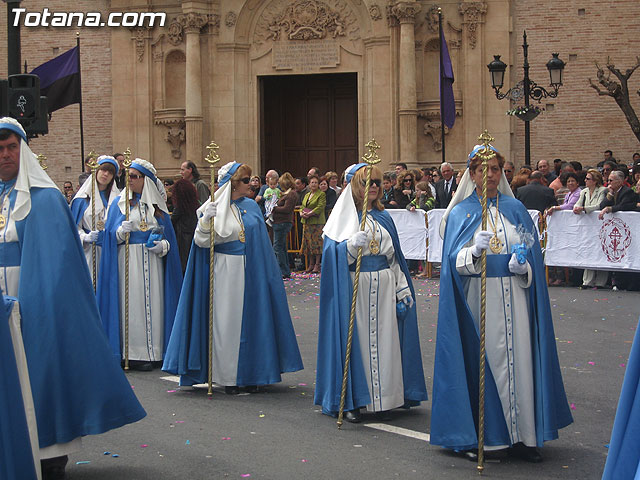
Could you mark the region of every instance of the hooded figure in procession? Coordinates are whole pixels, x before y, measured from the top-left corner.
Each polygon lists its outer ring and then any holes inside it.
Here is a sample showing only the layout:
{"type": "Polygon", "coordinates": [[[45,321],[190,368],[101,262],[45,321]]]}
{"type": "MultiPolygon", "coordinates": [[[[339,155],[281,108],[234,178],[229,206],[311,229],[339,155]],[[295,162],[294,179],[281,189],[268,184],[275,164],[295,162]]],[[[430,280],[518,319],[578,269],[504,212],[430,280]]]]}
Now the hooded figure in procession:
{"type": "Polygon", "coordinates": [[[479,153],[485,147],[478,145],[470,152],[468,166],[455,195],[445,213],[440,228],[444,241],[443,247],[431,422],[431,443],[466,453],[472,460],[478,447],[479,345],[479,325],[481,306],[481,252],[487,250],[486,311],[485,450],[508,448],[511,455],[537,463],[543,459],[536,448],[558,437],[558,431],[572,422],[560,371],[541,249],[531,217],[522,203],[514,198],[502,169],[505,159],[493,147],[489,147],[494,155],[488,162],[487,191],[488,209],[487,232],[481,229],[483,169],[479,153]]]}
{"type": "Polygon", "coordinates": [[[102,328],[90,277],[75,223],[65,199],[41,167],[28,145],[25,131],[15,119],[5,117],[0,119],[0,286],[3,294],[18,298],[21,321],[21,335],[24,346],[24,357],[17,359],[18,364],[26,362],[33,398],[37,428],[40,457],[45,478],[64,478],[67,454],[80,448],[82,436],[101,433],[140,420],[146,414],[137,400],[118,363],[113,360],[102,328]]]}

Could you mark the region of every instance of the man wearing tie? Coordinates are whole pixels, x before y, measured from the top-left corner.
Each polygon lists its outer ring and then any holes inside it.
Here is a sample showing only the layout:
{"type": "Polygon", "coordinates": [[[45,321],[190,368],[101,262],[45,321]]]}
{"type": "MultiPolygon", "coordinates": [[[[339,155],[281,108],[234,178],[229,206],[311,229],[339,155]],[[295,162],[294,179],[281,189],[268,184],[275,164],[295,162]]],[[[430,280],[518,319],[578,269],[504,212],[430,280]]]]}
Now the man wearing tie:
{"type": "Polygon", "coordinates": [[[441,165],[440,170],[442,177],[442,179],[436,183],[435,187],[436,191],[436,203],[435,208],[447,208],[457,188],[457,184],[455,178],[453,178],[454,170],[450,163],[446,162],[441,165]]]}

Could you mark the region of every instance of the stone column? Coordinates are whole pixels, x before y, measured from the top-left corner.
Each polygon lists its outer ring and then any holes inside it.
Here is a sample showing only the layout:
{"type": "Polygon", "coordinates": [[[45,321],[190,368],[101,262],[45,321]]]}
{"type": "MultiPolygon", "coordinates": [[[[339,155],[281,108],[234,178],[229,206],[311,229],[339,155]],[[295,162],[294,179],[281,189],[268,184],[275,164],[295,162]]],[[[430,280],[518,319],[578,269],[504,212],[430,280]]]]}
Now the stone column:
{"type": "Polygon", "coordinates": [[[178,20],[186,33],[186,72],[185,113],[186,135],[186,160],[199,164],[201,160],[203,147],[202,140],[203,119],[202,114],[202,93],[201,70],[200,31],[208,21],[207,15],[190,12],[179,16],[178,20]]]}
{"type": "Polygon", "coordinates": [[[417,2],[398,2],[391,9],[392,13],[397,19],[400,24],[399,69],[399,107],[398,111],[399,121],[400,152],[399,161],[415,164],[417,160],[417,113],[416,80],[415,39],[414,28],[415,18],[421,7],[417,2]]]}

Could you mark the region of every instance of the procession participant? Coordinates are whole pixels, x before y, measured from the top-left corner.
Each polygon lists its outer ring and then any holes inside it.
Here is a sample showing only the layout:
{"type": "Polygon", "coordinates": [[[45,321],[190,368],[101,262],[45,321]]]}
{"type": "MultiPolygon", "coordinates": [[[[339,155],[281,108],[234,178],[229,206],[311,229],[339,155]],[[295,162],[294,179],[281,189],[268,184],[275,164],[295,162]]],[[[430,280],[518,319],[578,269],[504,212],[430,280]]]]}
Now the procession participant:
{"type": "Polygon", "coordinates": [[[345,401],[345,419],[353,423],[361,421],[361,406],[383,419],[389,419],[389,411],[395,408],[414,406],[427,399],[419,341],[414,291],[406,263],[401,251],[397,232],[393,221],[380,202],[382,173],[378,167],[372,167],[365,231],[360,231],[359,220],[363,203],[367,164],[363,163],[348,167],[346,177],[349,182],[337,202],[324,230],[323,273],[321,277],[318,346],[315,404],[322,406],[323,413],[335,416],[339,410],[356,259],[358,254],[358,247],[363,247],[349,374],[349,385],[345,401]]]}
{"type": "Polygon", "coordinates": [[[74,197],[71,203],[72,215],[77,225],[79,234],[90,271],[93,267],[92,252],[92,244],[96,244],[95,252],[96,262],[96,270],[100,263],[104,230],[109,206],[119,194],[115,181],[119,168],[118,162],[111,156],[102,155],[97,160],[99,166],[95,172],[96,184],[96,193],[95,212],[92,207],[93,184],[92,176],[88,177],[74,197]],[[92,216],[95,213],[95,230],[92,230],[92,216]]]}
{"type": "Polygon", "coordinates": [[[454,197],[444,215],[439,231],[444,237],[431,421],[431,443],[466,453],[474,461],[478,441],[479,323],[481,308],[481,251],[487,250],[486,309],[486,381],[484,405],[486,450],[510,447],[510,454],[535,463],[542,460],[538,449],[544,442],[558,437],[558,431],[572,422],[560,372],[542,256],[535,228],[526,208],[514,198],[502,170],[505,158],[492,147],[495,156],[488,161],[487,188],[489,231],[481,230],[483,169],[479,151],[485,147],[479,145],[470,153],[468,167],[454,197]],[[521,246],[520,257],[511,251],[513,246],[521,246]]]}
{"type": "Polygon", "coordinates": [[[64,198],[40,165],[27,144],[26,134],[20,124],[11,118],[0,119],[0,273],[0,287],[3,294],[17,297],[20,305],[22,335],[34,403],[44,478],[63,478],[68,453],[80,448],[80,437],[104,432],[141,419],[145,414],[117,363],[113,361],[101,324],[89,273],[74,221],[64,198]]]}
{"type": "Polygon", "coordinates": [[[20,332],[19,308],[14,306],[15,299],[3,296],[0,292],[0,478],[34,480],[41,478],[36,421],[23,343],[20,332]]]}
{"type": "Polygon", "coordinates": [[[133,369],[148,371],[153,369],[153,362],[162,362],[171,331],[182,281],[182,274],[178,247],[169,212],[155,176],[156,170],[150,162],[136,157],[129,170],[130,188],[130,200],[126,201],[124,190],[113,202],[109,210],[105,229],[98,287],[98,302],[104,326],[114,355],[119,359],[129,357],[133,369]],[[125,325],[125,272],[125,248],[129,248],[129,325],[128,352],[126,352],[125,325]],[[129,221],[125,220],[126,209],[130,209],[129,221]],[[129,246],[125,245],[127,232],[129,236],[129,246]]]}
{"type": "Polygon", "coordinates": [[[639,478],[640,470],[640,397],[639,393],[640,379],[640,328],[636,328],[636,332],[629,356],[616,412],[609,449],[603,474],[602,480],[634,479],[639,478]]]}
{"type": "Polygon", "coordinates": [[[215,232],[212,373],[214,383],[225,387],[226,394],[237,394],[241,386],[252,392],[257,391],[258,386],[281,382],[281,373],[298,371],[303,368],[280,271],[267,232],[260,207],[248,197],[251,168],[245,164],[231,162],[221,167],[218,174],[219,187],[215,194],[214,202],[208,201],[198,209],[199,220],[187,266],[174,326],[162,370],[181,376],[180,385],[190,385],[208,382],[209,292],[210,220],[215,216],[214,227],[215,232]]]}

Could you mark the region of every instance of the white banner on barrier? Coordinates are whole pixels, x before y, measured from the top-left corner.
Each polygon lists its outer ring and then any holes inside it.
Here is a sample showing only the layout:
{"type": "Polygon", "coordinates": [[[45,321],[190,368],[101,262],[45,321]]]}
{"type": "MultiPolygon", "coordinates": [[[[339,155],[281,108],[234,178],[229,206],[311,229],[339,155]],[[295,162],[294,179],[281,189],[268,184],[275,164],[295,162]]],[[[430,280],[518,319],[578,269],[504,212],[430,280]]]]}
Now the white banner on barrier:
{"type": "MultiPolygon", "coordinates": [[[[442,253],[443,241],[439,234],[440,225],[445,209],[434,209],[427,212],[429,238],[428,261],[432,263],[440,263],[442,258],[442,253]]],[[[540,213],[536,210],[529,210],[529,213],[535,225],[539,236],[539,219],[540,213]]]]}
{"type": "Polygon", "coordinates": [[[569,211],[559,211],[547,218],[547,243],[545,257],[545,263],[550,266],[577,267],[598,270],[629,270],[640,271],[640,213],[634,212],[619,212],[612,215],[606,214],[603,220],[599,220],[597,211],[589,214],[576,215],[569,211]]]}
{"type": "Polygon", "coordinates": [[[391,216],[397,229],[402,251],[406,259],[417,260],[424,260],[426,257],[426,239],[427,231],[425,223],[425,211],[417,209],[413,212],[403,209],[388,209],[387,211],[391,216]]]}

